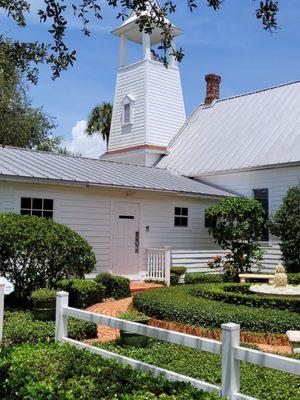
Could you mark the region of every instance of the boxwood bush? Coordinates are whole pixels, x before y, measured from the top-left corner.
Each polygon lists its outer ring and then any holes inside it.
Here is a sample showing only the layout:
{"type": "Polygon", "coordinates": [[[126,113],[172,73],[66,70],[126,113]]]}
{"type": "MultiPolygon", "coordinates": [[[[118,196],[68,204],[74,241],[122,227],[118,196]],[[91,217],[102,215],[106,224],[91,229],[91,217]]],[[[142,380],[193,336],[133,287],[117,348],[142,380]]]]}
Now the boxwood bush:
{"type": "Polygon", "coordinates": [[[105,296],[105,288],[102,284],[97,282],[93,280],[87,280],[76,278],[72,279],[63,279],[57,283],[57,288],[61,290],[69,292],[69,305],[72,307],[84,309],[89,307],[102,301],[105,296]]]}
{"type": "MultiPolygon", "coordinates": [[[[44,321],[34,320],[32,315],[30,312],[20,311],[8,311],[4,313],[4,326],[3,339],[4,343],[13,344],[27,343],[50,342],[54,341],[55,333],[55,325],[54,321],[44,321]]],[[[68,336],[76,340],[82,340],[97,337],[97,328],[96,324],[73,319],[69,317],[68,326],[68,336]]]]}
{"type": "Polygon", "coordinates": [[[134,306],[140,311],[149,316],[157,318],[162,320],[173,321],[184,324],[212,328],[219,328],[222,323],[234,322],[240,324],[242,330],[256,332],[284,333],[290,329],[298,330],[300,325],[300,314],[288,311],[250,307],[242,305],[236,305],[228,304],[213,300],[196,297],[191,294],[195,287],[187,285],[183,285],[162,290],[154,290],[134,294],[134,306]]]}
{"type": "Polygon", "coordinates": [[[117,300],[131,296],[130,287],[130,280],[127,278],[121,276],[113,275],[109,273],[100,273],[95,278],[96,282],[101,283],[106,288],[105,291],[105,297],[107,298],[111,298],[111,297],[117,300]]]}
{"type": "Polygon", "coordinates": [[[220,283],[224,282],[224,275],[222,274],[210,274],[204,273],[197,272],[193,273],[187,273],[185,277],[185,283],[188,284],[207,283],[220,283]]]}
{"type": "Polygon", "coordinates": [[[54,289],[50,289],[40,288],[42,289],[38,289],[32,292],[30,296],[31,301],[33,304],[45,301],[55,301],[56,299],[56,292],[54,289]]]}
{"type": "Polygon", "coordinates": [[[4,400],[18,400],[22,399],[33,400],[41,399],[56,400],[97,400],[101,399],[132,400],[219,400],[219,395],[206,393],[195,389],[186,383],[170,382],[161,377],[153,379],[148,373],[135,371],[128,366],[122,366],[115,361],[104,359],[97,355],[74,348],[69,345],[51,344],[41,344],[37,345],[26,345],[12,348],[5,356],[0,356],[0,398],[4,400]]]}
{"type": "Polygon", "coordinates": [[[239,304],[251,307],[264,308],[270,308],[283,310],[287,310],[293,312],[300,312],[300,300],[294,299],[289,299],[272,296],[259,296],[249,291],[251,284],[202,284],[196,286],[190,293],[196,296],[219,301],[231,304],[239,305],[239,304]]]}
{"type": "Polygon", "coordinates": [[[179,284],[179,279],[180,281],[181,276],[185,274],[187,269],[185,266],[172,266],[170,270],[170,282],[171,286],[175,286],[179,284]]]}
{"type": "Polygon", "coordinates": [[[32,216],[25,216],[8,213],[0,214],[0,275],[5,277],[13,282],[15,286],[15,290],[13,296],[16,300],[24,304],[33,290],[44,287],[53,288],[59,280],[73,276],[83,277],[85,273],[92,272],[96,262],[95,256],[90,245],[80,235],[69,228],[54,221],[54,220],[32,216]]]}
{"type": "Polygon", "coordinates": [[[288,276],[288,283],[294,285],[300,285],[300,273],[291,273],[287,274],[288,276]]]}
{"type": "MultiPolygon", "coordinates": [[[[118,346],[116,343],[102,343],[96,346],[98,346],[112,352],[120,354],[170,370],[178,373],[186,375],[220,386],[221,384],[221,356],[181,346],[150,339],[149,343],[145,348],[125,347],[118,346]]],[[[299,400],[300,386],[300,380],[297,376],[267,368],[257,366],[242,361],[241,366],[241,392],[249,396],[265,400],[299,400]]],[[[300,354],[296,358],[300,359],[300,354]]]]}

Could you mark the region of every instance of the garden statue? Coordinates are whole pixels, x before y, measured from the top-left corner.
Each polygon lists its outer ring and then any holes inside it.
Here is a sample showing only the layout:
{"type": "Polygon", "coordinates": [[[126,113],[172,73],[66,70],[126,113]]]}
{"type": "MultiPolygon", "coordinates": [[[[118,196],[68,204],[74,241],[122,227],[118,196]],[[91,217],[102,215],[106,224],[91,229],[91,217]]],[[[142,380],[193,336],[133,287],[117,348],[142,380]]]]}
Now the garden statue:
{"type": "Polygon", "coordinates": [[[283,287],[287,286],[288,282],[288,278],[283,265],[279,264],[276,269],[276,271],[274,277],[274,286],[277,287],[283,287]]]}

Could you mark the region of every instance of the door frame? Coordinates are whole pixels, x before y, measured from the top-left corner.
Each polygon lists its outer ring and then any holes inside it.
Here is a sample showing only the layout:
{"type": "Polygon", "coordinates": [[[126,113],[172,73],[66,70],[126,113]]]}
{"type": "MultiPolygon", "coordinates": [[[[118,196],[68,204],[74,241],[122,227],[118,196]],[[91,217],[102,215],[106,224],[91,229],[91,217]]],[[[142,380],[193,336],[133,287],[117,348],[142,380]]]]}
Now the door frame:
{"type": "MultiPolygon", "coordinates": [[[[112,270],[112,274],[114,274],[115,253],[114,250],[114,240],[116,232],[116,210],[117,204],[122,203],[132,204],[138,206],[138,219],[139,243],[139,252],[137,256],[137,273],[136,275],[140,275],[142,270],[141,265],[142,267],[143,253],[143,236],[141,230],[141,202],[138,200],[132,200],[119,198],[115,198],[111,200],[111,230],[112,228],[111,237],[111,254],[112,270]]],[[[135,276],[135,273],[131,275],[123,275],[126,276],[135,276]]]]}

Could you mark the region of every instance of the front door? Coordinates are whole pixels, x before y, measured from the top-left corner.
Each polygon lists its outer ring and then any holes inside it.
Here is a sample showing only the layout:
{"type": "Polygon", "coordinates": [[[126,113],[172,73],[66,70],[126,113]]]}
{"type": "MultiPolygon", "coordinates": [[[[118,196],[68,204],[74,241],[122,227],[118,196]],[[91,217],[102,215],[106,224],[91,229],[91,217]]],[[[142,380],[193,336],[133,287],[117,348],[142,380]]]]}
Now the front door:
{"type": "Polygon", "coordinates": [[[114,210],[114,223],[113,246],[113,273],[120,275],[138,275],[139,247],[139,204],[131,203],[121,202],[119,203],[115,203],[114,210]]]}

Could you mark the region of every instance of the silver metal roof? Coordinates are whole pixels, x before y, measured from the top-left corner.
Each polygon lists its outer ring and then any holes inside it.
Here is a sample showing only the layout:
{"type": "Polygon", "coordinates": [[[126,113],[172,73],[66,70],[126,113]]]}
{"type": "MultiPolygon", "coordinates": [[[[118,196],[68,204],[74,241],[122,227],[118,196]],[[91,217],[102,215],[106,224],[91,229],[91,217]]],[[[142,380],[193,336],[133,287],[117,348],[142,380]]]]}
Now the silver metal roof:
{"type": "Polygon", "coordinates": [[[189,118],[184,126],[170,144],[169,149],[169,154],[162,159],[158,166],[189,176],[195,177],[207,174],[233,170],[238,170],[279,164],[300,163],[300,80],[272,88],[216,101],[211,107],[200,105],[189,118]]]}
{"type": "Polygon", "coordinates": [[[198,195],[221,196],[229,196],[230,193],[176,174],[163,169],[152,167],[146,167],[100,160],[69,156],[10,147],[0,148],[0,180],[37,181],[47,183],[82,184],[108,187],[129,188],[180,193],[198,195]]]}

